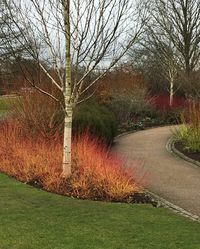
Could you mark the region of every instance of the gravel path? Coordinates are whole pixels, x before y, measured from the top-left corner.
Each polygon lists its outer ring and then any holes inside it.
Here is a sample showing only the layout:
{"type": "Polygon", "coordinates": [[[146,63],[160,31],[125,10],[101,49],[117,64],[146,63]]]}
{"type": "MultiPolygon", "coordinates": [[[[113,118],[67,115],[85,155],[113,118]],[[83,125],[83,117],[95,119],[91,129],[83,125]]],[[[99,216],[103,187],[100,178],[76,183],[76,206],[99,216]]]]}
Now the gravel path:
{"type": "Polygon", "coordinates": [[[151,191],[167,200],[168,201],[196,215],[200,216],[200,167],[192,165],[181,159],[177,158],[166,150],[166,145],[171,135],[171,130],[173,127],[166,126],[168,127],[162,127],[141,131],[123,136],[117,138],[115,143],[114,150],[126,157],[128,161],[135,159],[143,161],[143,165],[139,166],[142,173],[146,175],[148,182],[147,188],[151,191]]]}

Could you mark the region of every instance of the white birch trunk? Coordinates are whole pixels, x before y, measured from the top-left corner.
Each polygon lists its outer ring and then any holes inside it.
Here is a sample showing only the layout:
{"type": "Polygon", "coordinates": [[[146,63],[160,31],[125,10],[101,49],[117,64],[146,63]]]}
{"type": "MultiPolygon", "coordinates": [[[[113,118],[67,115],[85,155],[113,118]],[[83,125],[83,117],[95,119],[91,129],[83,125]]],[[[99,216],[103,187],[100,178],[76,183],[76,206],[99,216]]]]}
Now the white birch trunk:
{"type": "Polygon", "coordinates": [[[65,106],[66,104],[65,111],[64,129],[64,133],[63,150],[63,170],[62,175],[65,176],[69,176],[71,173],[71,146],[72,128],[72,108],[70,103],[68,103],[68,97],[66,94],[65,101],[65,106]]]}
{"type": "Polygon", "coordinates": [[[62,175],[66,177],[71,175],[71,147],[72,127],[72,116],[73,110],[72,112],[71,93],[71,64],[70,43],[71,39],[70,34],[70,0],[63,0],[64,16],[65,37],[66,41],[66,65],[65,74],[66,72],[65,79],[64,90],[63,95],[64,93],[65,109],[64,132],[63,153],[63,170],[62,175]]]}
{"type": "Polygon", "coordinates": [[[169,106],[172,107],[173,106],[174,92],[174,81],[172,77],[170,80],[170,95],[169,106]]]}

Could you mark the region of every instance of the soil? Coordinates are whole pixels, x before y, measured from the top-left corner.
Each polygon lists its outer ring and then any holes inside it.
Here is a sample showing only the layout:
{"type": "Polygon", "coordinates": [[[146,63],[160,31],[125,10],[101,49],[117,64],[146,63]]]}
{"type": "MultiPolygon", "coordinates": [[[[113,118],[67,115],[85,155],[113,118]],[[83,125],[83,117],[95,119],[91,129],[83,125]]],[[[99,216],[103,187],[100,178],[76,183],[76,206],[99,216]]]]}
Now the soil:
{"type": "Polygon", "coordinates": [[[184,148],[184,145],[179,141],[174,144],[175,148],[186,156],[196,161],[199,161],[200,163],[200,152],[193,152],[184,148]]]}
{"type": "MultiPolygon", "coordinates": [[[[154,199],[151,195],[144,192],[137,192],[139,193],[135,193],[131,194],[125,198],[123,199],[119,199],[111,200],[111,202],[131,203],[132,204],[150,204],[157,208],[158,204],[158,201],[154,199]]],[[[43,189],[45,191],[46,191],[42,186],[37,180],[34,180],[27,183],[28,184],[36,188],[43,189]]],[[[106,201],[106,200],[102,198],[98,198],[94,197],[96,198],[91,198],[91,200],[98,201],[106,201]]],[[[77,198],[74,196],[68,196],[70,197],[77,198]]],[[[83,198],[78,198],[81,199],[83,198]]]]}
{"type": "Polygon", "coordinates": [[[143,193],[133,193],[133,194],[129,196],[123,200],[120,201],[126,203],[142,204],[153,204],[151,205],[156,206],[156,202],[157,203],[149,194],[143,193]]]}

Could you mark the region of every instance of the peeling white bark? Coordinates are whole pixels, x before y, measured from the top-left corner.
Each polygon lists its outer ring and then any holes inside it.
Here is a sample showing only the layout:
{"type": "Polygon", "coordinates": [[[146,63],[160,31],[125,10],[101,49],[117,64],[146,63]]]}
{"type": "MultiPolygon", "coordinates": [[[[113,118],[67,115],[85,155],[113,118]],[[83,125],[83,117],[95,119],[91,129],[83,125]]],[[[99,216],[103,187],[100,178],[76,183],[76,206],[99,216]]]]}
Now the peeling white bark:
{"type": "Polygon", "coordinates": [[[173,106],[174,92],[174,81],[172,78],[170,81],[170,97],[169,104],[171,108],[173,106]]]}
{"type": "Polygon", "coordinates": [[[64,135],[63,156],[63,170],[62,175],[68,177],[71,173],[71,147],[72,127],[72,113],[73,113],[72,109],[71,96],[71,60],[70,47],[71,43],[70,28],[70,0],[63,0],[63,6],[64,12],[63,10],[64,20],[65,35],[66,47],[66,60],[65,77],[64,92],[65,110],[64,131],[64,135]]]}
{"type": "MultiPolygon", "coordinates": [[[[63,173],[62,171],[63,176],[69,176],[71,173],[71,146],[72,128],[72,108],[70,103],[68,104],[67,104],[65,109],[66,113],[64,123],[64,138],[63,145],[64,143],[63,150],[63,173]]],[[[68,100],[68,97],[67,98],[68,100]]]]}

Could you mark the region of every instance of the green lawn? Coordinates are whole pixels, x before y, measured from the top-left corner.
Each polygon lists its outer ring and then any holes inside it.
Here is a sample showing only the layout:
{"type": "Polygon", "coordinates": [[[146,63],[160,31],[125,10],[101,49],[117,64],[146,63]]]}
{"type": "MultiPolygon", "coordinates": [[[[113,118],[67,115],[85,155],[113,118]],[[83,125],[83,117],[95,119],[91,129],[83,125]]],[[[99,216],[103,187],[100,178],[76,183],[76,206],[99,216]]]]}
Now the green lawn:
{"type": "Polygon", "coordinates": [[[7,97],[1,97],[0,95],[0,117],[3,116],[11,110],[12,110],[13,105],[14,105],[19,97],[12,97],[14,96],[10,97],[9,96],[7,97]]]}
{"type": "Polygon", "coordinates": [[[189,220],[163,208],[158,209],[154,208],[149,205],[138,205],[85,201],[73,199],[49,193],[43,191],[21,183],[4,175],[0,174],[0,249],[34,249],[38,248],[43,249],[124,249],[172,249],[200,249],[200,224],[189,220]]]}

